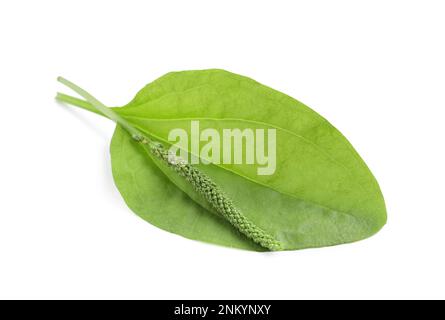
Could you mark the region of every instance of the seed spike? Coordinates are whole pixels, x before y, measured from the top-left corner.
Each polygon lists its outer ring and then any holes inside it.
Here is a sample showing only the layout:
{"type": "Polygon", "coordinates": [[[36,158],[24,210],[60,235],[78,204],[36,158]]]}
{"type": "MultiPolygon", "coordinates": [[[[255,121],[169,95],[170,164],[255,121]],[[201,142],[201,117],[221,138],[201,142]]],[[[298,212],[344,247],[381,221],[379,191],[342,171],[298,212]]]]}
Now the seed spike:
{"type": "Polygon", "coordinates": [[[192,165],[166,150],[163,145],[150,139],[126,120],[111,109],[107,107],[88,92],[63,77],[58,77],[57,80],[71,89],[84,98],[86,102],[79,99],[62,94],[57,94],[57,99],[103,115],[113,121],[117,123],[127,130],[134,140],[147,147],[151,155],[158,158],[188,181],[196,192],[205,198],[215,211],[228,221],[241,233],[264,248],[273,251],[283,250],[282,244],[271,235],[257,226],[244,215],[215,183],[211,178],[192,165]]]}

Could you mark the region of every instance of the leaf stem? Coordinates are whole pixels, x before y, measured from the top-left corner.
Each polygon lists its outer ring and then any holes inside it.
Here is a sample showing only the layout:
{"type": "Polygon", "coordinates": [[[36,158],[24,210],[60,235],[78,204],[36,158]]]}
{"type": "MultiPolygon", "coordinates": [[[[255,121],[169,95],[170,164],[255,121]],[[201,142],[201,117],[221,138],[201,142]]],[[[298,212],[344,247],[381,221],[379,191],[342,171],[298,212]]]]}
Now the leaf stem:
{"type": "Polygon", "coordinates": [[[56,100],[78,107],[97,114],[103,116],[105,116],[100,112],[88,102],[84,100],[68,95],[61,93],[57,93],[56,100]]]}
{"type": "Polygon", "coordinates": [[[85,99],[87,103],[79,99],[62,94],[58,94],[57,97],[59,100],[64,101],[82,108],[95,112],[104,116],[117,123],[130,133],[131,136],[136,140],[140,140],[144,138],[144,135],[127,121],[115,112],[106,106],[85,90],[68,80],[62,77],[58,77],[57,80],[61,83],[68,87],[85,99]],[[95,110],[95,111],[91,108],[92,106],[95,110]]]}

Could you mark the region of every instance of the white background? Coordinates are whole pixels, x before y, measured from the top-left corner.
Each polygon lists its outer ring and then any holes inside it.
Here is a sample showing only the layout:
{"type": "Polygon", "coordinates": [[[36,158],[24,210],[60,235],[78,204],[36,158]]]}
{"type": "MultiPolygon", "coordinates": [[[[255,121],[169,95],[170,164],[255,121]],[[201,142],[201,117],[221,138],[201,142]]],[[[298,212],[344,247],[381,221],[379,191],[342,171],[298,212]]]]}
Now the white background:
{"type": "Polygon", "coordinates": [[[207,1],[129,1],[82,1],[0,1],[0,192],[0,298],[270,298],[274,299],[349,298],[445,298],[445,211],[443,203],[445,186],[445,91],[445,1],[316,1],[207,1]],[[145,84],[170,71],[205,68],[222,68],[248,76],[299,99],[327,118],[349,138],[377,177],[386,199],[389,218],[387,226],[376,236],[358,243],[322,249],[266,254],[239,251],[191,241],[155,228],[134,215],[125,205],[113,183],[108,148],[114,125],[106,120],[83,111],[57,104],[52,97],[63,88],[56,83],[56,76],[62,75],[82,85],[109,105],[124,105],[145,84]]]}

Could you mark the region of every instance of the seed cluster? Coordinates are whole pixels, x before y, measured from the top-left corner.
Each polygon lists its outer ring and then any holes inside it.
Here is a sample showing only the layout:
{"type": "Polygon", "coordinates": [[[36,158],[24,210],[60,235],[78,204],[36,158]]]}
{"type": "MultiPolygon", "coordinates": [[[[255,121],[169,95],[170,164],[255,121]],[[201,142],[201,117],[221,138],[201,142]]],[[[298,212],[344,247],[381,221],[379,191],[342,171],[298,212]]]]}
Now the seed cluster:
{"type": "Polygon", "coordinates": [[[183,159],[171,153],[160,144],[152,141],[147,138],[141,136],[137,141],[147,146],[152,154],[166,163],[169,167],[173,168],[176,172],[187,180],[199,194],[203,196],[216,211],[227,220],[243,234],[254,241],[254,242],[271,251],[277,251],[281,249],[281,245],[275,238],[258,227],[239,211],[233,203],[208,176],[193,166],[189,164],[183,159]]]}

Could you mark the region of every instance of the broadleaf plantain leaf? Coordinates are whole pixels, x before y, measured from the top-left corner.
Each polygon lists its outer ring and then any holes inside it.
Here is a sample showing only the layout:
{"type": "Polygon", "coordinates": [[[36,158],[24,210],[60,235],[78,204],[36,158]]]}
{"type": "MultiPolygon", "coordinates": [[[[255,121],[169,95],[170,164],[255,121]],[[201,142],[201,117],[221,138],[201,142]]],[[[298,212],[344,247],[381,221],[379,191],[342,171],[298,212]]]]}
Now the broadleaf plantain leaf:
{"type": "MultiPolygon", "coordinates": [[[[181,128],[190,134],[190,121],[198,120],[202,130],[209,128],[217,129],[221,134],[223,129],[275,129],[277,137],[277,165],[274,175],[257,175],[258,166],[243,164],[196,164],[199,169],[213,179],[235,204],[251,221],[281,242],[284,250],[289,250],[336,245],[361,240],[378,232],[386,222],[386,210],[382,194],[374,177],[361,158],[342,134],[316,112],[291,97],[262,85],[251,79],[221,70],[204,70],[169,73],[143,88],[127,106],[113,109],[130,123],[148,136],[169,145],[168,134],[173,128],[181,128]]],[[[125,201],[134,212],[153,225],[188,238],[248,250],[264,250],[239,233],[225,220],[216,214],[205,200],[185,181],[134,141],[128,133],[118,126],[112,140],[111,151],[114,180],[125,201]]]]}

